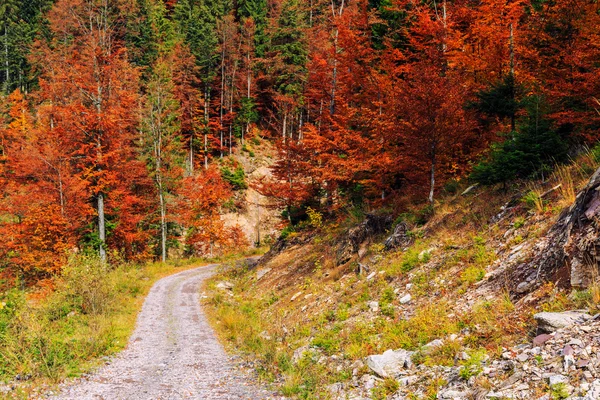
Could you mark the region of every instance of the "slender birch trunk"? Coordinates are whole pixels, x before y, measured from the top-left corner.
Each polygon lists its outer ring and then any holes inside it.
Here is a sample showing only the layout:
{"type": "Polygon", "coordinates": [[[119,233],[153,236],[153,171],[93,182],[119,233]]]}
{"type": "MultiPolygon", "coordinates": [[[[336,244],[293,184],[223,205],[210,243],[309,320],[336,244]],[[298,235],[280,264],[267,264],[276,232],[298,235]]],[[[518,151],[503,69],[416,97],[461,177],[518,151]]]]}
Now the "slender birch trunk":
{"type": "Polygon", "coordinates": [[[101,262],[105,263],[107,258],[105,246],[106,237],[105,220],[105,216],[104,207],[105,209],[104,200],[104,196],[101,192],[97,196],[97,202],[98,222],[99,246],[99,255],[101,262]]]}

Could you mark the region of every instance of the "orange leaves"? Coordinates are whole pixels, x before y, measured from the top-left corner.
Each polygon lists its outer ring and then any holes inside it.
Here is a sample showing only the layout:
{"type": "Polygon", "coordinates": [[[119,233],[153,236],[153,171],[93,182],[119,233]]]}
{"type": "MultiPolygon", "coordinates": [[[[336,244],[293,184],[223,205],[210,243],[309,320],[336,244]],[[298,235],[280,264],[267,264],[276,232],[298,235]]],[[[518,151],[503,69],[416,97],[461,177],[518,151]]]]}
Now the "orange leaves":
{"type": "Polygon", "coordinates": [[[12,137],[7,143],[7,163],[2,177],[6,183],[0,205],[5,222],[1,228],[17,234],[1,238],[8,249],[6,255],[14,266],[34,276],[54,273],[62,262],[66,248],[86,245],[85,238],[96,223],[96,195],[104,193],[110,227],[109,246],[121,250],[128,256],[145,253],[148,236],[142,229],[143,214],[149,203],[143,198],[149,182],[144,164],[139,161],[136,147],[138,94],[138,71],[128,63],[126,52],[117,33],[119,1],[111,0],[108,8],[81,1],[58,1],[48,16],[53,36],[49,43],[39,42],[33,57],[40,73],[40,90],[33,98],[37,107],[31,114],[27,102],[19,92],[14,93],[9,100],[12,104],[10,115],[11,121],[3,137],[12,137]]]}
{"type": "Polygon", "coordinates": [[[239,241],[239,229],[226,227],[220,217],[220,210],[224,202],[232,196],[232,191],[223,180],[217,168],[213,166],[193,176],[184,178],[178,196],[178,222],[187,228],[186,243],[194,253],[205,255],[223,251],[227,248],[235,245],[241,247],[245,246],[245,240],[239,241]]]}

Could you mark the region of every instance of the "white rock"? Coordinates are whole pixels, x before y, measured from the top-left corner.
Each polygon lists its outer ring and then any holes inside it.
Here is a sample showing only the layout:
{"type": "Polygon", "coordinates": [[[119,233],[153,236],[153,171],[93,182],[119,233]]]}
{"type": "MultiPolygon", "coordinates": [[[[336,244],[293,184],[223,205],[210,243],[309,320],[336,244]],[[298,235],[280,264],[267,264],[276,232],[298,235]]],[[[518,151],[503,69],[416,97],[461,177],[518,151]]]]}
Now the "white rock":
{"type": "Polygon", "coordinates": [[[327,389],[330,393],[335,394],[341,393],[343,390],[343,384],[338,382],[339,383],[330,384],[332,385],[327,386],[327,389]]]}
{"type": "Polygon", "coordinates": [[[431,350],[440,347],[444,344],[443,340],[440,339],[436,339],[428,343],[423,346],[423,350],[431,350]]]}
{"type": "Polygon", "coordinates": [[[583,348],[585,347],[583,341],[577,338],[572,338],[567,344],[571,345],[575,345],[579,347],[579,348],[583,348]]]}
{"type": "Polygon", "coordinates": [[[308,346],[303,346],[295,350],[292,357],[292,362],[295,364],[299,362],[306,354],[309,354],[314,351],[307,345],[308,346]]]}
{"type": "Polygon", "coordinates": [[[259,338],[260,337],[263,339],[267,340],[271,340],[272,339],[270,335],[269,335],[267,331],[263,331],[259,334],[259,338]]]}
{"type": "Polygon", "coordinates": [[[600,379],[596,379],[596,380],[592,382],[590,390],[586,394],[583,398],[585,400],[596,400],[600,399],[600,379]]]}
{"type": "Polygon", "coordinates": [[[567,311],[565,312],[543,312],[535,314],[534,317],[538,324],[538,328],[543,331],[552,332],[562,328],[568,327],[580,322],[586,321],[592,318],[589,314],[581,311],[567,311]]]}
{"type": "Polygon", "coordinates": [[[515,391],[520,391],[529,390],[529,385],[525,383],[522,383],[514,388],[515,391]]]}
{"type": "Polygon", "coordinates": [[[516,289],[517,294],[518,293],[523,293],[527,292],[530,288],[531,284],[528,282],[520,282],[516,289]]]}
{"type": "Polygon", "coordinates": [[[259,280],[261,279],[267,274],[271,271],[271,268],[264,268],[256,271],[256,279],[259,280]]]}
{"type": "Polygon", "coordinates": [[[393,377],[399,374],[403,369],[412,365],[412,361],[411,359],[413,352],[400,349],[396,351],[392,350],[388,350],[380,355],[373,355],[366,357],[365,361],[368,367],[378,375],[384,378],[393,377]]]}
{"type": "Polygon", "coordinates": [[[402,386],[406,386],[410,385],[414,383],[418,380],[418,376],[416,376],[412,375],[412,376],[405,377],[398,379],[399,384],[402,386]]]}
{"type": "Polygon", "coordinates": [[[457,390],[453,390],[451,389],[439,393],[438,395],[438,399],[449,399],[456,400],[454,399],[460,400],[467,399],[470,397],[469,392],[465,392],[457,390]]]}
{"type": "Polygon", "coordinates": [[[418,256],[418,260],[421,261],[425,260],[425,258],[430,257],[431,253],[433,250],[433,248],[429,248],[431,249],[423,250],[418,256]]]}
{"type": "Polygon", "coordinates": [[[298,292],[291,297],[290,301],[295,301],[301,294],[302,296],[302,291],[298,292]]]}
{"type": "Polygon", "coordinates": [[[567,383],[568,380],[567,377],[557,374],[555,375],[551,375],[548,379],[550,387],[551,386],[556,385],[562,383],[567,383]]]}
{"type": "Polygon", "coordinates": [[[218,289],[227,290],[232,290],[234,286],[235,285],[230,282],[226,281],[223,281],[216,285],[216,286],[218,289]]]}
{"type": "Polygon", "coordinates": [[[405,304],[409,303],[412,299],[411,295],[410,294],[406,294],[406,295],[400,298],[400,302],[401,304],[405,304]]]}
{"type": "Polygon", "coordinates": [[[378,380],[375,376],[371,375],[364,375],[360,378],[363,383],[365,389],[369,391],[375,387],[378,380]]]}
{"type": "Polygon", "coordinates": [[[376,301],[372,301],[368,303],[368,305],[369,309],[373,312],[377,312],[379,309],[379,303],[376,301]]]}

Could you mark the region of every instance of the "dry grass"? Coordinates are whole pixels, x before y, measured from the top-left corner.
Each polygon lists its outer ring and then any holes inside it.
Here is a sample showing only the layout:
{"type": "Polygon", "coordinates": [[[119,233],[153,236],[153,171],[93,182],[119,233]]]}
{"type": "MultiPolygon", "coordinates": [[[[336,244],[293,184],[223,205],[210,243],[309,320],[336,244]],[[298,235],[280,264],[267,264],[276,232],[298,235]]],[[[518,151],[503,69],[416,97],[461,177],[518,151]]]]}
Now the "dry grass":
{"type": "Polygon", "coordinates": [[[522,199],[523,203],[531,210],[533,210],[540,214],[544,213],[545,209],[545,201],[543,197],[544,192],[541,186],[538,184],[533,183],[527,185],[528,191],[522,199]]]}
{"type": "Polygon", "coordinates": [[[558,190],[562,200],[566,205],[572,204],[575,200],[576,195],[576,191],[575,184],[573,179],[572,172],[573,166],[561,165],[556,168],[553,174],[553,179],[557,182],[558,190]]]}

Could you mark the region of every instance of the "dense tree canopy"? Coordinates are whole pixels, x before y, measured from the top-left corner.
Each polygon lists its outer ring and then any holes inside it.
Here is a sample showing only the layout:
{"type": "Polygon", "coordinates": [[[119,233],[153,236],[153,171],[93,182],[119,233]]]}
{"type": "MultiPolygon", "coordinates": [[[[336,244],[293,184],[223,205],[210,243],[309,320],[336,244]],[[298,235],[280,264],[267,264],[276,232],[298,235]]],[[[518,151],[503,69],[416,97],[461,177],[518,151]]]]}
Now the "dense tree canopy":
{"type": "Polygon", "coordinates": [[[585,0],[542,2],[536,0],[415,2],[406,0],[7,0],[0,5],[0,138],[1,152],[0,241],[2,269],[8,274],[33,278],[53,273],[61,263],[51,256],[76,251],[118,252],[129,258],[168,256],[168,248],[183,242],[189,252],[209,252],[226,245],[239,234],[220,225],[219,211],[232,192],[219,173],[224,158],[245,148],[246,141],[259,134],[277,146],[272,178],[252,185],[273,199],[291,221],[307,206],[333,212],[346,205],[394,205],[406,198],[435,201],[439,187],[449,180],[468,176],[476,165],[472,178],[488,184],[529,177],[565,159],[569,146],[595,143],[600,137],[600,16],[595,3],[585,0]]]}

